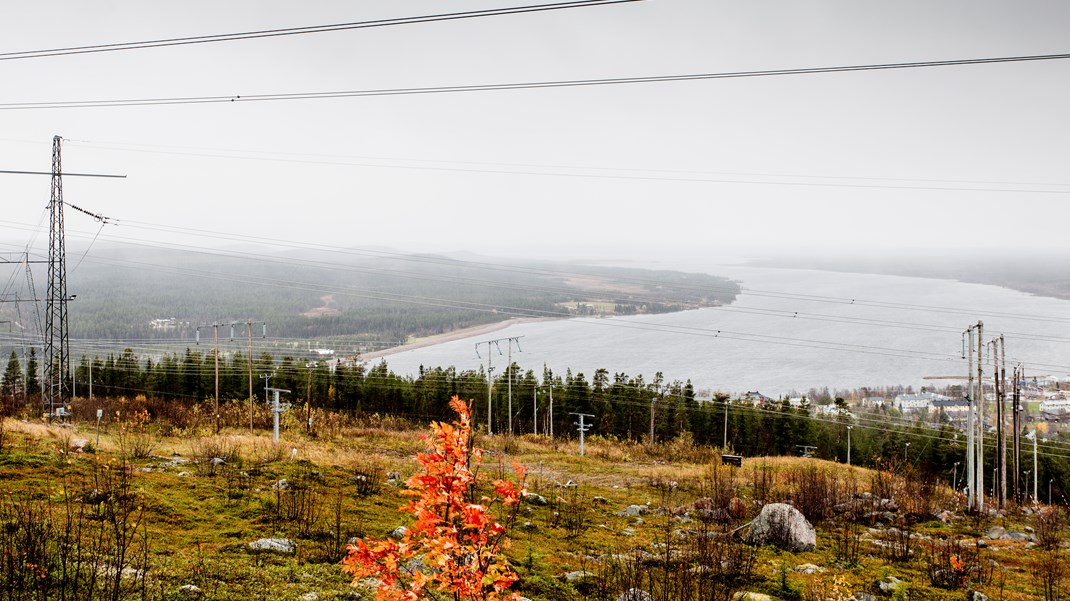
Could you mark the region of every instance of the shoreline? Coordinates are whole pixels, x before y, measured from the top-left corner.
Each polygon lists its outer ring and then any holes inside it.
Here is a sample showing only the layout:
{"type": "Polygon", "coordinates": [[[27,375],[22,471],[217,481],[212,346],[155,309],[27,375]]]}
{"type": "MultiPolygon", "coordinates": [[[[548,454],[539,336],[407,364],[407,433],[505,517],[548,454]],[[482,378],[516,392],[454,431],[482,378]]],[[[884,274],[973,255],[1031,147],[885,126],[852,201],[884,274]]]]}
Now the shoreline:
{"type": "Polygon", "coordinates": [[[368,361],[443,343],[491,333],[501,330],[513,325],[563,319],[568,319],[563,317],[517,317],[495,323],[469,327],[423,338],[399,346],[360,355],[361,360],[368,361]]]}

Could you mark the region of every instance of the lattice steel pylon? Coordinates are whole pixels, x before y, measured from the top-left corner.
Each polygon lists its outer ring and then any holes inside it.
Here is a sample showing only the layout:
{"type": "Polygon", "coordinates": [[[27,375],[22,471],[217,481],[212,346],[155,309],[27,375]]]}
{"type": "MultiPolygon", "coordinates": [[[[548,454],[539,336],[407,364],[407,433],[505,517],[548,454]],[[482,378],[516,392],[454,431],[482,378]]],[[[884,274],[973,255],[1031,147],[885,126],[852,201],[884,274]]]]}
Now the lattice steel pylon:
{"type": "Polygon", "coordinates": [[[69,328],[68,322],[66,264],[62,183],[61,148],[61,136],[54,136],[53,143],[50,205],[50,234],[48,272],[48,286],[45,331],[45,361],[43,395],[44,408],[50,417],[58,417],[66,414],[67,401],[71,398],[70,383],[69,328]]]}

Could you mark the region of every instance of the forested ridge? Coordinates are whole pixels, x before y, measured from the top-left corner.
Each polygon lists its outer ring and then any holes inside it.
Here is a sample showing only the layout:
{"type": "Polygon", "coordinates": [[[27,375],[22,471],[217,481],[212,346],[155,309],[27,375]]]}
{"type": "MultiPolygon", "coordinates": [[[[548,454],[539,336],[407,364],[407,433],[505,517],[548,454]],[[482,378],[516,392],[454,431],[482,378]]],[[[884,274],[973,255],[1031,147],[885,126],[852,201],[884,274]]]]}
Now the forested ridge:
{"type": "Polygon", "coordinates": [[[735,282],[711,275],[637,269],[546,263],[487,263],[427,255],[397,255],[369,256],[365,253],[291,253],[143,251],[95,249],[69,273],[68,291],[77,297],[69,303],[71,337],[91,339],[193,339],[195,328],[216,322],[269,322],[271,337],[308,339],[338,337],[392,345],[413,337],[432,335],[518,316],[559,317],[577,314],[620,314],[665,312],[732,302],[739,289],[735,282]],[[152,320],[173,319],[174,325],[153,327],[152,320]]]}

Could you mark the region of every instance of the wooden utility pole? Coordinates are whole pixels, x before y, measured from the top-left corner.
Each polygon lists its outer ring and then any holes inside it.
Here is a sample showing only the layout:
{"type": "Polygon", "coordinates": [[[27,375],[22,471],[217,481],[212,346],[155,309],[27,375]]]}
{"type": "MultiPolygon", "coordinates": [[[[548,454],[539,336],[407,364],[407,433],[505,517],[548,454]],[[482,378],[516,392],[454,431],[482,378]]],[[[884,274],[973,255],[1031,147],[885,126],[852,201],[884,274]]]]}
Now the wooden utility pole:
{"type": "Polygon", "coordinates": [[[1013,429],[1012,468],[1012,492],[1015,503],[1021,504],[1020,474],[1021,442],[1020,444],[1021,421],[1020,392],[1021,365],[1013,367],[1012,402],[1012,425],[1013,429]]]}
{"type": "Polygon", "coordinates": [[[976,443],[975,430],[977,401],[973,384],[973,356],[974,336],[972,325],[965,333],[968,342],[967,349],[965,353],[968,365],[967,382],[967,397],[968,401],[967,424],[967,485],[968,491],[967,505],[970,510],[974,509],[976,502],[976,460],[975,447],[976,443]]]}
{"type": "Polygon", "coordinates": [[[251,331],[252,321],[248,320],[246,324],[247,326],[247,338],[248,342],[247,351],[248,376],[249,398],[250,420],[250,434],[253,434],[253,418],[254,414],[253,393],[253,365],[252,358],[251,331]]]}
{"type": "Polygon", "coordinates": [[[1006,389],[1005,352],[1005,341],[1002,333],[999,338],[999,349],[1000,361],[997,379],[997,397],[999,418],[999,438],[998,451],[999,481],[1000,485],[999,492],[999,508],[1004,508],[1007,501],[1007,476],[1006,455],[1007,451],[1006,428],[1006,389]]]}
{"type": "Polygon", "coordinates": [[[219,322],[213,322],[214,336],[214,355],[215,389],[214,399],[215,413],[215,429],[217,436],[220,432],[219,394],[219,351],[218,334],[219,322]]]}
{"type": "Polygon", "coordinates": [[[977,455],[976,465],[977,473],[976,479],[977,491],[976,497],[977,501],[977,509],[979,513],[984,511],[984,460],[983,456],[984,446],[984,409],[983,364],[982,358],[983,348],[983,323],[979,320],[977,324],[977,395],[976,393],[978,413],[977,435],[975,441],[975,448],[977,455]]]}

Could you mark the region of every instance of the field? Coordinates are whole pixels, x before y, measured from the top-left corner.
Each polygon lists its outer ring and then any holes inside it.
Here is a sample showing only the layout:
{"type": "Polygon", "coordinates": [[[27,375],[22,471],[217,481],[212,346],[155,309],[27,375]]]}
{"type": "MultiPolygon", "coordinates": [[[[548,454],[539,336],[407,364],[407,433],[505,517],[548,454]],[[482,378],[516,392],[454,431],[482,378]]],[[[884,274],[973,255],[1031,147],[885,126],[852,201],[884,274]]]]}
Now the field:
{"type": "MultiPolygon", "coordinates": [[[[520,577],[513,589],[532,600],[616,599],[629,588],[649,591],[654,599],[729,599],[743,591],[785,600],[849,599],[857,593],[901,599],[962,599],[971,588],[999,600],[1056,599],[1066,575],[1064,514],[1015,509],[1000,515],[966,516],[961,497],[896,465],[875,471],[804,458],[745,458],[741,469],[719,465],[719,450],[678,440],[652,446],[588,437],[583,458],[576,442],[535,437],[476,437],[476,443],[487,451],[480,474],[487,479],[510,475],[514,460],[528,466],[527,498],[509,529],[509,557],[520,577]],[[769,546],[753,547],[736,540],[765,503],[789,501],[817,526],[817,549],[795,553],[769,546]],[[1023,537],[999,536],[1000,528],[1023,537]]],[[[411,520],[397,509],[406,502],[404,481],[419,469],[412,457],[426,448],[425,430],[376,416],[358,421],[317,413],[315,432],[304,432],[294,413],[285,416],[283,441],[273,445],[269,431],[252,433],[232,425],[216,435],[209,421],[163,425],[133,411],[110,420],[97,439],[93,424],[55,424],[6,418],[0,439],[0,476],[3,486],[0,528],[5,556],[0,572],[0,599],[346,599],[375,596],[368,588],[354,588],[338,564],[351,537],[383,538],[411,520]],[[286,539],[295,545],[278,551],[252,549],[249,543],[265,538],[286,539]]]]}

